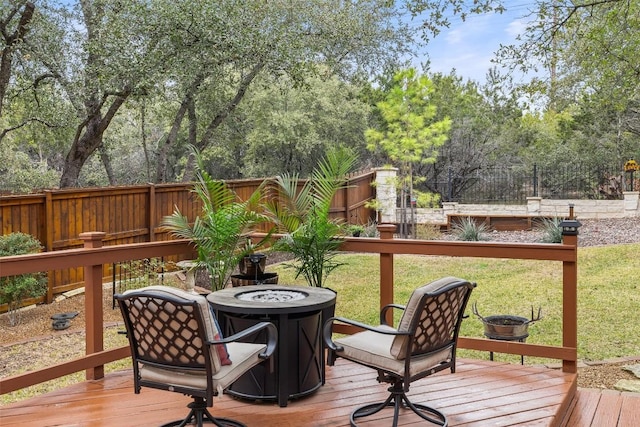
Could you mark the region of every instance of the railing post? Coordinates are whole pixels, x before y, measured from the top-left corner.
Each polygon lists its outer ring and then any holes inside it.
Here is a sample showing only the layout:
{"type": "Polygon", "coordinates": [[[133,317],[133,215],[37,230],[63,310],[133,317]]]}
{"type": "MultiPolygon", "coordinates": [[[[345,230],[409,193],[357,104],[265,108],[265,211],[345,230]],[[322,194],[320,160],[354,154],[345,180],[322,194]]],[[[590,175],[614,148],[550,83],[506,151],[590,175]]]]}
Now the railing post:
{"type": "MultiPolygon", "coordinates": [[[[46,230],[45,231],[46,238],[44,243],[45,251],[49,252],[53,250],[53,243],[54,235],[53,231],[54,225],[53,207],[52,198],[52,190],[44,190],[45,197],[44,210],[45,226],[46,230]]],[[[53,271],[49,271],[47,274],[48,279],[47,282],[47,292],[45,302],[48,304],[52,303],[54,295],[53,290],[56,284],[55,281],[55,275],[53,271]]]]}
{"type": "MultiPolygon", "coordinates": [[[[102,289],[103,264],[84,265],[85,295],[86,355],[104,351],[103,334],[103,294],[102,289]]],[[[103,246],[103,240],[106,235],[104,232],[85,232],[78,236],[84,241],[84,249],[99,248],[103,246]]],[[[86,370],[86,380],[92,380],[100,379],[104,377],[104,365],[100,365],[86,370]]]]}
{"type": "Polygon", "coordinates": [[[571,261],[563,261],[563,324],[562,332],[563,338],[563,346],[576,349],[574,360],[562,360],[562,372],[573,373],[577,372],[577,269],[577,253],[578,229],[582,224],[574,218],[574,209],[573,205],[569,205],[570,212],[568,219],[561,222],[560,225],[563,237],[562,244],[574,246],[574,259],[571,261]]]}
{"type": "MultiPolygon", "coordinates": [[[[394,302],[394,257],[392,253],[384,253],[380,252],[380,308],[385,306],[394,302]]],[[[381,224],[377,226],[381,239],[393,239],[396,226],[392,224],[381,224]]],[[[390,309],[386,314],[386,324],[393,325],[393,313],[390,309]]]]}

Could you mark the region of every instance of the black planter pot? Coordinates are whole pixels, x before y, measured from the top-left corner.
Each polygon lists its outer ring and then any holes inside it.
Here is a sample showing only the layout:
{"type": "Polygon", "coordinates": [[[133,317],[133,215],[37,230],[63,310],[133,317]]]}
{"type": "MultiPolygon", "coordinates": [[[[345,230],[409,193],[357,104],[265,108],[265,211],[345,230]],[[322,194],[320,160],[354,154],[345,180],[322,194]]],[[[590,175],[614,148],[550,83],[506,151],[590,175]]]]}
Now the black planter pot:
{"type": "Polygon", "coordinates": [[[263,273],[258,275],[236,274],[231,276],[231,282],[233,287],[245,286],[261,284],[278,284],[278,273],[263,273]]]}
{"type": "Polygon", "coordinates": [[[251,276],[255,277],[257,272],[259,276],[265,274],[266,260],[266,255],[261,253],[256,253],[244,257],[241,259],[238,267],[241,275],[251,276]]]}

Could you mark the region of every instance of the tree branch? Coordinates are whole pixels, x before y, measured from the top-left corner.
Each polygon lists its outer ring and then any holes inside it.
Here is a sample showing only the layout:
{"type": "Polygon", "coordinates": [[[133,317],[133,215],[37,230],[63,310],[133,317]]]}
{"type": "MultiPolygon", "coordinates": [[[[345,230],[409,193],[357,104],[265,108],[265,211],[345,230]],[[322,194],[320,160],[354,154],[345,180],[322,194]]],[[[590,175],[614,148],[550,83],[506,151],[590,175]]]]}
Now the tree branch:
{"type": "Polygon", "coordinates": [[[55,128],[60,126],[58,126],[50,123],[44,120],[37,118],[30,118],[25,120],[19,124],[8,128],[3,129],[0,133],[0,141],[10,132],[18,129],[23,127],[29,123],[33,122],[37,122],[42,124],[50,128],[55,128]]]}

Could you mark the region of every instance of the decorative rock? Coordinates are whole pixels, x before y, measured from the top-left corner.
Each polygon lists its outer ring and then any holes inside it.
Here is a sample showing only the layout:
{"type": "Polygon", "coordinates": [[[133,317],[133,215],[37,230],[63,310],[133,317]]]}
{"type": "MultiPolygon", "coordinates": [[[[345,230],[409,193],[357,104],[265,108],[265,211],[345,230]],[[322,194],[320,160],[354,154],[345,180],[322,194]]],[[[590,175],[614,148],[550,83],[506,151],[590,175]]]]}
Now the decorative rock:
{"type": "Polygon", "coordinates": [[[60,313],[52,315],[51,318],[53,320],[66,320],[75,318],[79,313],[77,312],[67,312],[65,313],[60,313]]]}
{"type": "Polygon", "coordinates": [[[70,325],[70,320],[68,319],[56,319],[58,320],[53,320],[52,325],[53,329],[56,330],[62,330],[67,329],[70,325]]]}
{"type": "Polygon", "coordinates": [[[614,389],[621,391],[636,392],[640,392],[640,380],[628,380],[622,379],[624,380],[620,380],[614,385],[614,389]]]}
{"type": "Polygon", "coordinates": [[[623,366],[623,369],[632,373],[638,378],[640,378],[640,364],[637,364],[633,365],[627,365],[623,366]]]}

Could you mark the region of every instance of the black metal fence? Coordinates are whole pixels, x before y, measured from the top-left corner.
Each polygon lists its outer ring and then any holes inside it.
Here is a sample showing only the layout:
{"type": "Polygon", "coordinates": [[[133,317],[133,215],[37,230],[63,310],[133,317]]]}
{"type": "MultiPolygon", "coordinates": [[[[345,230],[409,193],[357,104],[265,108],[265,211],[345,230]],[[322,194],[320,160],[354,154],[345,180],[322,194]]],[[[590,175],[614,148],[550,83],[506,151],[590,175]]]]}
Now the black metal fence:
{"type": "Polygon", "coordinates": [[[429,189],[440,194],[442,201],[453,201],[463,203],[494,203],[513,204],[526,203],[526,198],[538,196],[547,199],[623,199],[623,191],[638,187],[640,175],[632,178],[635,183],[631,183],[629,174],[624,172],[622,167],[587,168],[579,165],[569,165],[559,168],[544,168],[534,165],[529,167],[519,166],[505,167],[501,166],[485,168],[463,175],[450,170],[438,177],[427,182],[429,189]]]}

